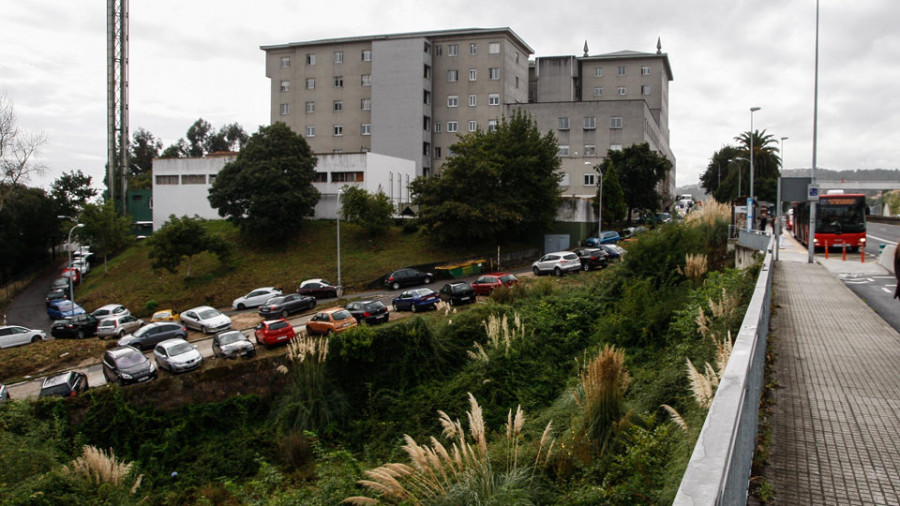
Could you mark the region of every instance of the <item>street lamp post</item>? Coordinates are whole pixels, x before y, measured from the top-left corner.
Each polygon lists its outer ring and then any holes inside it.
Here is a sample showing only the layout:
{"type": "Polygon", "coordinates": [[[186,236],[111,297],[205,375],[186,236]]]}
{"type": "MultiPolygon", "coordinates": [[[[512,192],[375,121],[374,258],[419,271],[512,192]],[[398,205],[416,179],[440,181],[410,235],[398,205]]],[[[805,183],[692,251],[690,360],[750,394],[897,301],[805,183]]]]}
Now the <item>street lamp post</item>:
{"type": "Polygon", "coordinates": [[[782,170],[784,170],[785,166],[784,165],[784,149],[783,144],[784,146],[784,141],[789,139],[790,138],[785,136],[780,138],[781,146],[781,150],[780,148],[782,170]]]}
{"type": "MultiPolygon", "coordinates": [[[[740,197],[742,193],[741,185],[742,181],[742,165],[743,164],[739,165],[739,178],[738,193],[737,197],[740,197]]],[[[748,162],[750,161],[746,158],[742,157],[736,157],[731,160],[732,161],[737,161],[748,162]]]]}
{"type": "Polygon", "coordinates": [[[341,280],[341,257],[340,234],[341,210],[341,197],[343,193],[343,190],[338,190],[337,197],[337,263],[337,293],[338,297],[341,297],[343,292],[341,280]]]}
{"type": "MultiPolygon", "coordinates": [[[[67,268],[72,268],[72,257],[71,242],[72,234],[76,228],[84,228],[84,224],[76,223],[70,230],[68,234],[67,243],[68,261],[67,268]]],[[[73,277],[71,271],[69,274],[70,301],[74,304],[75,300],[74,298],[74,294],[73,277]]]]}
{"type": "Polygon", "coordinates": [[[752,203],[755,203],[754,184],[754,143],[753,120],[753,113],[761,109],[760,107],[751,107],[750,110],[750,158],[750,195],[751,203],[748,207],[748,214],[747,229],[748,231],[752,229],[752,225],[755,217],[753,214],[753,207],[752,203]]]}
{"type": "MultiPolygon", "coordinates": [[[[719,189],[721,185],[721,173],[722,165],[721,160],[718,167],[718,181],[716,191],[719,191],[719,189]]],[[[729,164],[734,160],[730,158],[725,161],[726,164],[729,164]]]]}

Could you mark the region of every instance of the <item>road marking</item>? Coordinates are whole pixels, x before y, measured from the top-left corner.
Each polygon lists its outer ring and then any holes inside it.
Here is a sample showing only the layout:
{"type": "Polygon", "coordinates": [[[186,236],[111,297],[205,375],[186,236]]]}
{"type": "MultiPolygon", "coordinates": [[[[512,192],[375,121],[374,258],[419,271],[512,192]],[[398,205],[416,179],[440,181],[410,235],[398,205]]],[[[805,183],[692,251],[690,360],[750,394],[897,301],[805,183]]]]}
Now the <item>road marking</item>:
{"type": "Polygon", "coordinates": [[[894,290],[884,287],[882,289],[885,293],[891,294],[895,291],[894,290]]]}
{"type": "Polygon", "coordinates": [[[876,239],[877,241],[892,245],[897,245],[897,242],[892,241],[872,235],[873,234],[867,234],[868,239],[869,238],[876,239]]]}

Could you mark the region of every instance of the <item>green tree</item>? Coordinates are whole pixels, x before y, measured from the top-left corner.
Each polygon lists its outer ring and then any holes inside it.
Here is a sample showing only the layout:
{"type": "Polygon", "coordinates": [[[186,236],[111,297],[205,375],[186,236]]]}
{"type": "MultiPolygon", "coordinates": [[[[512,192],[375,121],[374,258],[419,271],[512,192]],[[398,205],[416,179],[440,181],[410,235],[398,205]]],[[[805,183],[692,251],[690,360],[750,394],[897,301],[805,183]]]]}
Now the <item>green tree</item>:
{"type": "Polygon", "coordinates": [[[163,146],[162,141],[155,138],[152,133],[140,127],[133,135],[133,139],[130,147],[131,151],[129,158],[130,165],[129,170],[129,189],[149,189],[152,185],[151,177],[152,165],[152,160],[159,157],[163,146]]]}
{"type": "Polygon", "coordinates": [[[311,214],[320,197],[319,193],[312,185],[315,175],[316,160],[305,140],[294,132],[285,124],[279,122],[267,127],[262,127],[252,136],[234,161],[225,165],[210,189],[209,201],[219,214],[238,226],[244,234],[266,241],[277,241],[297,233],[304,217],[311,214]]]}
{"type": "Polygon", "coordinates": [[[730,202],[737,197],[737,181],[741,160],[737,160],[742,156],[740,149],[734,146],[726,145],[714,153],[705,171],[700,178],[701,186],[719,202],[730,202]]]}
{"type": "Polygon", "coordinates": [[[49,262],[49,253],[59,237],[58,232],[59,221],[53,200],[41,189],[21,186],[14,192],[8,193],[7,203],[0,211],[0,283],[6,282],[17,273],[33,265],[49,262]]]}
{"type": "Polygon", "coordinates": [[[598,194],[594,201],[595,208],[599,206],[599,199],[601,188],[603,193],[602,198],[603,207],[602,212],[602,218],[605,228],[610,228],[613,224],[621,222],[625,217],[628,210],[624,195],[615,167],[609,166],[605,171],[601,173],[602,183],[598,189],[598,194]]]}
{"type": "Polygon", "coordinates": [[[170,215],[169,220],[148,239],[149,250],[148,255],[153,269],[165,269],[172,273],[176,272],[178,267],[186,257],[187,267],[186,278],[191,277],[192,263],[193,256],[208,251],[216,254],[222,262],[226,262],[230,259],[231,249],[228,243],[221,238],[208,233],[202,218],[170,215]]]}
{"type": "Polygon", "coordinates": [[[92,187],[92,177],[84,174],[81,170],[64,173],[52,183],[50,195],[56,206],[58,215],[69,217],[73,219],[78,215],[83,207],[92,198],[97,195],[98,190],[92,187]]]}
{"type": "MultiPolygon", "coordinates": [[[[777,141],[771,134],[767,134],[765,130],[761,132],[757,130],[752,133],[753,145],[753,173],[754,186],[753,191],[758,199],[765,201],[774,202],[777,197],[777,180],[780,176],[781,161],[777,141]]],[[[751,132],[745,132],[735,138],[742,152],[741,156],[749,160],[751,132]]],[[[745,170],[745,178],[742,182],[743,193],[750,194],[749,183],[749,170],[745,170]]]]}
{"type": "Polygon", "coordinates": [[[664,156],[651,150],[648,143],[632,145],[621,150],[609,150],[601,165],[604,171],[615,167],[622,188],[628,211],[627,215],[629,223],[633,211],[637,209],[645,209],[653,212],[660,208],[661,196],[657,188],[660,182],[664,180],[667,174],[672,169],[672,163],[664,156]]]}
{"type": "Polygon", "coordinates": [[[503,118],[496,130],[485,132],[480,130],[463,136],[451,147],[453,154],[445,163],[440,177],[418,178],[410,184],[414,204],[419,206],[419,219],[425,231],[443,243],[461,241],[471,245],[477,242],[524,238],[530,233],[540,232],[549,228],[553,222],[561,199],[559,184],[562,178],[556,137],[551,131],[542,137],[535,121],[528,114],[517,110],[509,119],[503,118]]]}
{"type": "Polygon", "coordinates": [[[125,246],[130,238],[130,218],[126,216],[120,218],[112,201],[107,201],[102,204],[87,204],[83,207],[79,222],[85,225],[79,232],[80,237],[84,238],[91,246],[92,252],[103,257],[104,265],[104,274],[108,273],[108,256],[125,246]]]}
{"type": "Polygon", "coordinates": [[[372,236],[384,234],[390,228],[393,206],[389,197],[382,192],[370,193],[364,189],[351,186],[344,188],[341,198],[341,215],[344,220],[359,225],[372,236]]]}

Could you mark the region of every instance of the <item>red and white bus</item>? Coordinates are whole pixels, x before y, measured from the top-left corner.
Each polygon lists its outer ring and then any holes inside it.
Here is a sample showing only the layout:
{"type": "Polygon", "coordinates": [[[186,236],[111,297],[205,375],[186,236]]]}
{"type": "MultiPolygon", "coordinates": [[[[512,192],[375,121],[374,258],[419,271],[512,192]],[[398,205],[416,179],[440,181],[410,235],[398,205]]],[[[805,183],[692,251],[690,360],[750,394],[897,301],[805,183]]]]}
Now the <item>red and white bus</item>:
{"type": "MultiPolygon", "coordinates": [[[[866,245],[866,221],[867,209],[865,194],[828,194],[820,196],[816,210],[816,217],[814,247],[819,248],[847,248],[854,252],[866,245]]],[[[799,241],[808,246],[809,242],[809,202],[800,202],[793,205],[793,234],[799,241]]]]}

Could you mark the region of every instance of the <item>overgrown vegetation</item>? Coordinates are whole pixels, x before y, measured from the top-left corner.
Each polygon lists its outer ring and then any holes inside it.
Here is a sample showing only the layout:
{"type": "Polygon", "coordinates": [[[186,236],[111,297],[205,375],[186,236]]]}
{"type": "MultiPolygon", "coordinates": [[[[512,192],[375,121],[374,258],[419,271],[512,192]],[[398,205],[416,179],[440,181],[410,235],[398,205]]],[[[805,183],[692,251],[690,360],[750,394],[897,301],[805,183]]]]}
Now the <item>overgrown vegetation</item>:
{"type": "Polygon", "coordinates": [[[698,432],[680,430],[661,405],[676,409],[686,427],[700,427],[706,410],[697,403],[684,364],[716,364],[724,340],[737,333],[757,272],[728,269],[724,251],[728,217],[722,216],[666,226],[646,233],[630,245],[624,261],[603,271],[562,278],[523,279],[515,290],[500,290],[487,303],[411,317],[388,325],[358,327],[323,341],[301,341],[279,369],[292,379],[272,400],[238,395],[214,403],[186,405],[172,412],[122,402],[115,387],[99,389],[77,399],[6,403],[0,410],[0,494],[8,504],[32,503],[35,493],[70,504],[335,504],[347,498],[358,504],[668,504],[673,499],[698,432]],[[61,470],[80,456],[85,444],[111,453],[134,466],[118,487],[98,486],[61,470]],[[134,495],[129,488],[139,474],[144,476],[134,495]]]}

